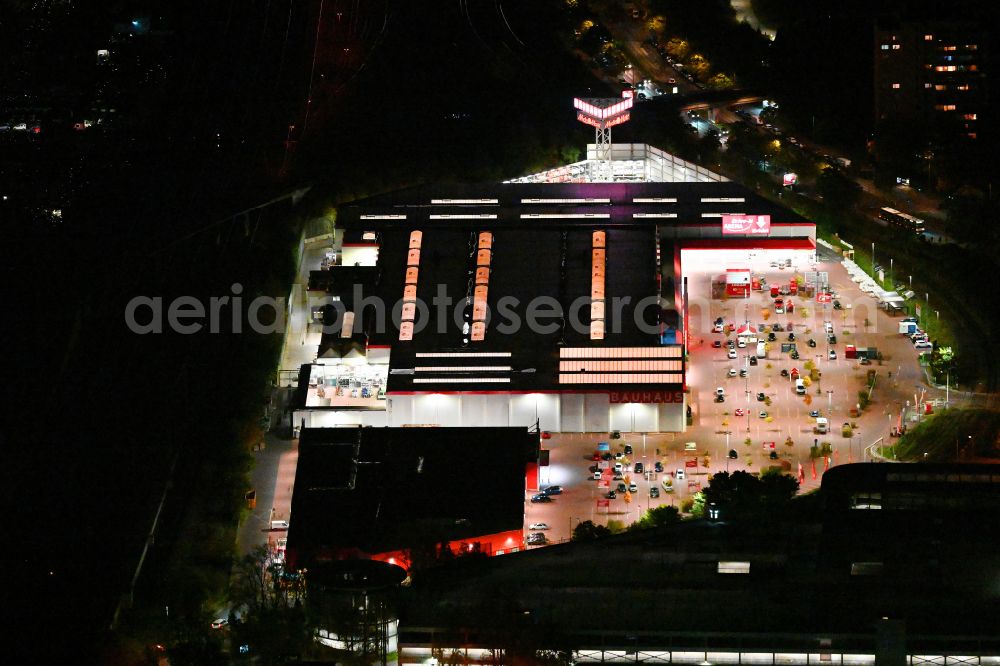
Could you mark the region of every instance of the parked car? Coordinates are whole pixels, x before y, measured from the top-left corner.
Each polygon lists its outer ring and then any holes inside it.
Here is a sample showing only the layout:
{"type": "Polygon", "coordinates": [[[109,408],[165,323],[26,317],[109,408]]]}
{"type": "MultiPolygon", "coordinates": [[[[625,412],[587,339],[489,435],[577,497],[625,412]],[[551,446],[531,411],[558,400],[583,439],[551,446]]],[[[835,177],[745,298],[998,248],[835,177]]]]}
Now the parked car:
{"type": "Polygon", "coordinates": [[[793,349],[790,355],[790,358],[794,360],[799,360],[800,356],[796,349],[793,349]]]}
{"type": "Polygon", "coordinates": [[[736,408],[734,411],[734,415],[737,417],[741,417],[745,415],[744,409],[740,408],[736,408]]]}
{"type": "Polygon", "coordinates": [[[743,378],[747,377],[748,371],[744,368],[745,369],[740,369],[739,373],[739,377],[743,378]]]}
{"type": "Polygon", "coordinates": [[[933,349],[933,343],[928,340],[923,341],[919,341],[914,344],[915,349],[933,349]]]}
{"type": "Polygon", "coordinates": [[[550,486],[546,486],[541,488],[541,494],[550,495],[560,495],[563,491],[562,487],[558,485],[552,485],[550,486]]]}
{"type": "Polygon", "coordinates": [[[767,411],[760,411],[758,416],[762,419],[766,419],[769,415],[767,411]]]}
{"type": "Polygon", "coordinates": [[[716,395],[714,399],[715,404],[716,403],[724,403],[726,398],[722,395],[716,395]]]}
{"type": "Polygon", "coordinates": [[[757,401],[758,401],[762,402],[766,400],[766,395],[762,392],[758,392],[756,397],[757,401]]]}
{"type": "Polygon", "coordinates": [[[650,498],[658,498],[660,495],[659,488],[655,486],[651,486],[650,488],[649,495],[650,493],[650,498]]]}
{"type": "Polygon", "coordinates": [[[638,492],[638,488],[637,484],[633,482],[634,483],[630,483],[628,488],[630,493],[635,494],[638,492]]]}
{"type": "Polygon", "coordinates": [[[758,365],[758,361],[756,357],[757,356],[750,356],[749,361],[749,365],[754,366],[758,365]]]}
{"type": "Polygon", "coordinates": [[[837,343],[837,339],[836,335],[832,333],[828,335],[828,343],[832,344],[836,344],[837,343]]]}
{"type": "Polygon", "coordinates": [[[617,496],[615,491],[613,490],[609,490],[606,496],[607,499],[616,499],[617,496]]]}
{"type": "Polygon", "coordinates": [[[645,473],[644,472],[644,466],[642,462],[637,462],[634,466],[634,473],[639,474],[645,473]]]}
{"type": "Polygon", "coordinates": [[[820,413],[816,410],[812,410],[811,412],[810,410],[809,416],[815,418],[819,417],[820,413]]]}
{"type": "Polygon", "coordinates": [[[628,488],[624,482],[617,484],[617,491],[621,493],[627,492],[628,488]]]}
{"type": "Polygon", "coordinates": [[[662,473],[663,471],[663,466],[661,462],[657,460],[654,464],[654,471],[658,473],[662,473]]]}
{"type": "Polygon", "coordinates": [[[532,496],[530,501],[533,503],[550,503],[554,500],[547,495],[537,494],[532,496]]]}
{"type": "Polygon", "coordinates": [[[810,338],[807,343],[810,348],[815,348],[816,346],[816,342],[815,340],[810,338]]]}
{"type": "Polygon", "coordinates": [[[731,449],[728,453],[729,460],[730,459],[734,460],[738,459],[738,454],[736,450],[735,449],[731,449]]]}
{"type": "Polygon", "coordinates": [[[723,343],[719,340],[714,340],[712,343],[712,347],[715,348],[721,348],[722,344],[723,343]]]}
{"type": "Polygon", "coordinates": [[[737,357],[737,353],[734,349],[730,349],[727,355],[729,359],[736,359],[737,357]]]}
{"type": "Polygon", "coordinates": [[[624,454],[627,455],[632,455],[633,453],[633,447],[629,444],[625,444],[624,447],[624,454]]]}
{"type": "Polygon", "coordinates": [[[836,360],[837,358],[837,354],[835,350],[831,349],[828,353],[828,358],[831,360],[836,360]]]}
{"type": "Polygon", "coordinates": [[[728,373],[728,377],[735,377],[737,374],[737,370],[733,368],[729,368],[728,373]]]}
{"type": "Polygon", "coordinates": [[[614,465],[614,471],[617,472],[622,472],[624,468],[623,464],[620,462],[616,462],[614,465]]]}
{"type": "Polygon", "coordinates": [[[229,624],[228,619],[224,618],[218,618],[212,622],[210,626],[214,630],[219,630],[225,627],[229,624]]]}
{"type": "Polygon", "coordinates": [[[780,375],[783,377],[788,377],[789,375],[788,369],[784,369],[784,368],[780,371],[780,375]]]}

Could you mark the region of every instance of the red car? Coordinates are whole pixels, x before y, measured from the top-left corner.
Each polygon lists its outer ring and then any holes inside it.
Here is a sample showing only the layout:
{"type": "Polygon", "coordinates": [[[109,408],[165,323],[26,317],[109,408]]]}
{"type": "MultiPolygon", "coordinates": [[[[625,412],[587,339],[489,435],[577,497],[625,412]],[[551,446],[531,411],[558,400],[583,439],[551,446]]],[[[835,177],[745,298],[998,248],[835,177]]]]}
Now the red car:
{"type": "Polygon", "coordinates": [[[601,455],[599,452],[595,452],[592,456],[591,460],[596,461],[600,461],[601,459],[601,455]]]}
{"type": "Polygon", "coordinates": [[[740,417],[744,416],[745,414],[744,410],[741,408],[736,408],[734,412],[735,416],[740,417]]]}

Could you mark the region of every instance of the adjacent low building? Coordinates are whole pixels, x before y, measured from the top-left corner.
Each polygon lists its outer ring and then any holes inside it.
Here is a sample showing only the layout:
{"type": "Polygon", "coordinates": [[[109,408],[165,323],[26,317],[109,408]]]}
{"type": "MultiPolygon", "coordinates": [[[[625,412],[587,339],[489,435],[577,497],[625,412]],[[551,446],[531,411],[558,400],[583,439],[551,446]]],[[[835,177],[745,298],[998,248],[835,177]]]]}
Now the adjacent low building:
{"type": "Polygon", "coordinates": [[[327,561],[354,559],[377,559],[408,568],[421,558],[433,559],[444,555],[479,553],[490,556],[522,550],[526,475],[537,470],[539,436],[522,428],[341,428],[307,428],[301,433],[286,553],[289,568],[300,569],[327,561]]]}

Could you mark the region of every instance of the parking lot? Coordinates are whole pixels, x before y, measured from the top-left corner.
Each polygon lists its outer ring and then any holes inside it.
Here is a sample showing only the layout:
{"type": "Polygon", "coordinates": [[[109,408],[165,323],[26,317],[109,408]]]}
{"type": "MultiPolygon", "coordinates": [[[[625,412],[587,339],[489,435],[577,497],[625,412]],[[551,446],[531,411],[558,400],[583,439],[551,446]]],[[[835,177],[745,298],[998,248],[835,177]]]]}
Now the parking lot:
{"type": "Polygon", "coordinates": [[[624,433],[615,441],[608,433],[554,434],[542,446],[550,450],[550,465],[540,472],[540,485],[560,485],[565,490],[550,503],[534,504],[526,494],[525,526],[544,521],[550,543],[569,538],[572,527],[584,520],[635,522],[648,507],[680,503],[706,483],[710,473],[739,470],[755,472],[777,464],[793,475],[803,466],[805,491],[819,485],[825,466],[864,461],[866,448],[879,439],[891,444],[890,432],[905,411],[904,422],[916,417],[915,402],[943,397],[944,392],[927,386],[913,344],[897,331],[899,319],[878,309],[876,300],[860,291],[839,262],[806,263],[790,268],[771,267],[769,260],[751,258],[746,264],[769,285],[787,285],[792,276],[811,270],[828,271],[830,285],[843,309],[824,308],[812,299],[785,296],[795,304],[795,312],[776,314],[769,289],[751,292],[750,298],[710,299],[711,278],[725,272],[727,265],[698,260],[696,270],[684,265],[691,293],[690,340],[687,380],[693,423],[685,433],[624,433]],[[592,477],[593,456],[600,442],[608,442],[612,454],[631,444],[634,454],[619,462],[642,462],[647,470],[660,460],[665,472],[630,476],[638,487],[629,504],[619,495],[606,508],[597,504],[608,493],[592,477]],[[725,341],[737,336],[712,332],[718,317],[738,327],[749,321],[752,326],[782,324],[766,356],[750,366],[749,355],[756,355],[756,343],[734,348],[736,358],[731,358],[725,341]],[[869,406],[856,417],[849,415],[866,383],[868,370],[875,370],[876,382],[869,406]],[[845,357],[845,345],[877,348],[883,357],[867,365],[845,357]],[[806,361],[812,362],[821,376],[798,395],[790,370],[806,374],[806,361]],[[798,361],[781,352],[780,342],[787,342],[789,323],[796,338],[798,361]],[[828,443],[832,450],[828,460],[809,457],[813,443],[828,443]],[[815,434],[816,417],[811,412],[829,420],[830,433],[815,434]],[[824,327],[826,320],[832,325],[837,343],[828,343],[824,327]],[[673,492],[664,492],[663,480],[673,472],[673,492]],[[853,425],[851,437],[844,437],[841,428],[845,422],[853,425]],[[649,498],[650,486],[660,487],[660,497],[649,498]],[[676,480],[677,469],[684,470],[684,481],[676,480]],[[716,402],[716,393],[721,387],[724,402],[716,402]],[[771,403],[757,401],[760,393],[771,403]]]}

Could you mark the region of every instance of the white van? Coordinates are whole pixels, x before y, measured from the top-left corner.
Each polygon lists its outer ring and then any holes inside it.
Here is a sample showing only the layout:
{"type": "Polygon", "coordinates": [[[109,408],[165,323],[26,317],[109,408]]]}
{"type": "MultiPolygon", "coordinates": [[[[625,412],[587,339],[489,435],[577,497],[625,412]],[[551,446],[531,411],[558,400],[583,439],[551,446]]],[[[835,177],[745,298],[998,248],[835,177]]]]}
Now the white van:
{"type": "Polygon", "coordinates": [[[806,389],[803,379],[796,379],[795,386],[795,391],[797,395],[805,395],[806,389]]]}
{"type": "Polygon", "coordinates": [[[817,417],[816,420],[815,429],[814,429],[817,434],[824,434],[828,432],[829,428],[829,422],[827,418],[823,417],[817,417]]]}

